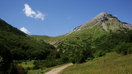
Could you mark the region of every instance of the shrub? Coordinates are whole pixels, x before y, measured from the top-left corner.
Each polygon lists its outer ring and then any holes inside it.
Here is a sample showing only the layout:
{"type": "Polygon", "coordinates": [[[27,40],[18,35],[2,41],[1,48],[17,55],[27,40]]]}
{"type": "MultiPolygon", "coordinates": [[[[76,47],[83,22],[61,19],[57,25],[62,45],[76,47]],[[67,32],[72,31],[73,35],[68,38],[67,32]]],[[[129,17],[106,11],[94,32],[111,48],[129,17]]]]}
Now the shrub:
{"type": "Polygon", "coordinates": [[[131,54],[132,52],[132,43],[128,43],[122,42],[124,43],[121,43],[117,46],[116,46],[114,50],[118,53],[120,53],[124,55],[129,54],[131,54]]]}

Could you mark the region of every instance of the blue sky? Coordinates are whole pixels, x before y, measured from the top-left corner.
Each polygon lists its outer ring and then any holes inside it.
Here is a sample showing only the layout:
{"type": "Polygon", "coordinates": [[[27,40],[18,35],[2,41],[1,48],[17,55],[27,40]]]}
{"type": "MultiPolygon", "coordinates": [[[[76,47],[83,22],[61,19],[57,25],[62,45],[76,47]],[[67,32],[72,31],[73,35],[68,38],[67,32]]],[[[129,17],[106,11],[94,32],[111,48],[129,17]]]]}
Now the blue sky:
{"type": "Polygon", "coordinates": [[[94,17],[98,14],[102,12],[105,12],[110,13],[117,17],[122,21],[132,24],[132,0],[11,0],[0,0],[0,18],[1,18],[6,21],[13,26],[26,32],[31,35],[43,35],[56,36],[64,34],[69,32],[72,31],[73,28],[82,24],[88,21],[94,17]]]}

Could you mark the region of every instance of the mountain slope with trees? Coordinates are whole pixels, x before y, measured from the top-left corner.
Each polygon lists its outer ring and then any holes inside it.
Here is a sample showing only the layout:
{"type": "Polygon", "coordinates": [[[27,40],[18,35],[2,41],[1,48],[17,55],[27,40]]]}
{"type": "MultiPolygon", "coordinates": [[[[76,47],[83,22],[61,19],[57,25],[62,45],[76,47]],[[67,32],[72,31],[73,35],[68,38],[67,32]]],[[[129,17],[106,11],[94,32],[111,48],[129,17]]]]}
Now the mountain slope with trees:
{"type": "MultiPolygon", "coordinates": [[[[75,28],[73,31],[64,35],[55,37],[50,37],[49,40],[47,38],[46,41],[49,43],[53,45],[57,48],[58,51],[60,51],[61,57],[66,59],[74,63],[79,63],[87,61],[87,60],[102,56],[109,52],[115,51],[119,53],[125,54],[129,54],[132,53],[132,25],[125,22],[120,21],[117,17],[115,17],[112,15],[105,12],[103,12],[101,13],[91,20],[84,24],[75,28]]],[[[46,39],[42,39],[44,40],[46,39]]]]}
{"type": "Polygon", "coordinates": [[[75,63],[80,63],[88,61],[95,58],[103,56],[107,53],[111,52],[115,52],[119,53],[123,55],[131,54],[132,52],[132,25],[129,24],[121,21],[116,17],[110,14],[103,12],[102,12],[94,18],[86,23],[75,28],[72,32],[59,36],[55,37],[43,36],[32,35],[28,35],[15,28],[1,19],[0,20],[0,73],[9,74],[15,74],[13,73],[19,74],[16,72],[17,68],[21,68],[20,66],[16,67],[14,63],[23,60],[23,61],[28,60],[34,60],[33,64],[34,68],[32,69],[37,69],[50,67],[70,62],[75,63]]]}
{"type": "Polygon", "coordinates": [[[7,23],[1,19],[0,20],[0,72],[5,74],[9,74],[11,73],[11,69],[10,69],[12,65],[14,59],[15,60],[44,60],[54,52],[56,52],[54,46],[50,45],[50,44],[43,42],[45,41],[39,40],[39,41],[33,38],[32,38],[26,34],[22,32],[16,28],[15,28],[7,23]]]}

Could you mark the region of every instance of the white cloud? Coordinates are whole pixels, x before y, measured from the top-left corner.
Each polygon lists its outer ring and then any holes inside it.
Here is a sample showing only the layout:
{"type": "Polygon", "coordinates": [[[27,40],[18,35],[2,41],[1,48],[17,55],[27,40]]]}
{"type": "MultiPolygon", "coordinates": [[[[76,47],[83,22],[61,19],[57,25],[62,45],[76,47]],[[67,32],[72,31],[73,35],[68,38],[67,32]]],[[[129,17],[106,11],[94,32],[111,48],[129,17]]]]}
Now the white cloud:
{"type": "Polygon", "coordinates": [[[23,27],[19,29],[21,30],[21,31],[27,34],[31,33],[24,27],[23,27]]]}
{"type": "Polygon", "coordinates": [[[35,17],[37,19],[45,20],[44,19],[45,15],[38,11],[37,12],[37,13],[35,17]]]}
{"type": "Polygon", "coordinates": [[[32,10],[32,9],[28,4],[24,4],[24,9],[23,10],[26,16],[29,17],[39,19],[44,20],[45,15],[39,11],[36,11],[32,10]]]}

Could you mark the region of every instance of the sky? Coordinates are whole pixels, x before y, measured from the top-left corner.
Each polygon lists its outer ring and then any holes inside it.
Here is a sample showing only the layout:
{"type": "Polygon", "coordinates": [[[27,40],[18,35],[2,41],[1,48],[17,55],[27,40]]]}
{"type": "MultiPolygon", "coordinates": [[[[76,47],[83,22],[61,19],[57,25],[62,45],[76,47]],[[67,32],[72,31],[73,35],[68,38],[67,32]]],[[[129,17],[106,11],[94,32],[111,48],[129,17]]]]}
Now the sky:
{"type": "Polygon", "coordinates": [[[130,24],[132,24],[132,0],[0,0],[0,18],[4,20],[13,26],[30,35],[41,35],[56,36],[65,34],[73,30],[75,27],[83,24],[90,20],[100,13],[102,12],[106,12],[111,14],[114,16],[118,17],[121,21],[126,22],[130,24]]]}

